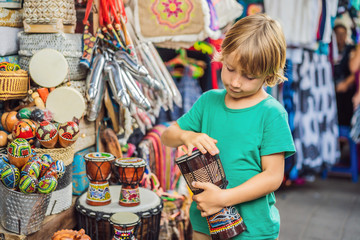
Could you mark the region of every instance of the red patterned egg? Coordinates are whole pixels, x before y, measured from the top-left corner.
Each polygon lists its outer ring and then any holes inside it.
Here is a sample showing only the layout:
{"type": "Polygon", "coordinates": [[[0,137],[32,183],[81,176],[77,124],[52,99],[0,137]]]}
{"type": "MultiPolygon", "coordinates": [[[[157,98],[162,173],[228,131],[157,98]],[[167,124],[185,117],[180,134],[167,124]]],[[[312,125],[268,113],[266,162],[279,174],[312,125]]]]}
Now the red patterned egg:
{"type": "Polygon", "coordinates": [[[25,119],[18,121],[15,125],[12,132],[12,135],[14,139],[18,138],[22,138],[25,139],[31,143],[31,140],[34,140],[35,138],[36,125],[35,122],[29,119],[25,119]]]}
{"type": "Polygon", "coordinates": [[[70,121],[65,123],[59,124],[58,128],[59,136],[60,136],[65,139],[70,140],[75,140],[78,138],[79,134],[79,128],[78,124],[72,121],[70,121]]]}
{"type": "Polygon", "coordinates": [[[42,146],[46,147],[47,148],[51,148],[55,147],[56,144],[58,139],[58,132],[56,126],[48,121],[42,121],[39,125],[36,130],[36,138],[38,139],[42,146]]]}

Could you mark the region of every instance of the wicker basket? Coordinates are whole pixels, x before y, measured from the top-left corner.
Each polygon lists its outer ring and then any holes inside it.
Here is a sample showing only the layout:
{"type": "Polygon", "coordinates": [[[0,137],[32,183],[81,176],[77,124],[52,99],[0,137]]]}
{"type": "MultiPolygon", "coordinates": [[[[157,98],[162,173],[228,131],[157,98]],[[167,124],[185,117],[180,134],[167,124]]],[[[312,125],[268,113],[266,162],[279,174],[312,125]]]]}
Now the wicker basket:
{"type": "Polygon", "coordinates": [[[76,25],[76,16],[75,5],[74,0],[24,0],[24,6],[23,4],[24,12],[24,21],[28,24],[56,24],[60,19],[64,25],[76,25]]]}
{"type": "Polygon", "coordinates": [[[43,221],[45,217],[45,213],[50,201],[51,194],[26,194],[12,190],[7,188],[0,181],[0,219],[1,225],[7,230],[19,234],[23,235],[27,235],[35,232],[39,230],[43,221]]]}
{"type": "Polygon", "coordinates": [[[82,80],[86,78],[87,73],[87,69],[80,65],[80,59],[83,53],[82,50],[82,34],[66,34],[62,33],[50,34],[28,34],[22,31],[19,35],[20,48],[19,52],[20,58],[20,65],[22,69],[28,70],[29,63],[31,58],[36,52],[45,48],[50,48],[58,51],[63,54],[67,61],[69,66],[70,74],[70,80],[82,80]]]}
{"type": "Polygon", "coordinates": [[[17,70],[19,71],[0,71],[0,100],[5,101],[3,100],[20,99],[26,97],[28,91],[29,83],[29,79],[27,71],[21,70],[17,70]]]}
{"type": "Polygon", "coordinates": [[[70,146],[66,148],[57,148],[49,149],[35,148],[34,150],[40,158],[44,154],[48,154],[55,160],[63,160],[66,170],[64,175],[60,180],[59,178],[57,189],[53,192],[49,203],[46,211],[46,215],[56,214],[61,212],[71,207],[72,201],[72,164],[74,156],[74,146],[70,146]]]}

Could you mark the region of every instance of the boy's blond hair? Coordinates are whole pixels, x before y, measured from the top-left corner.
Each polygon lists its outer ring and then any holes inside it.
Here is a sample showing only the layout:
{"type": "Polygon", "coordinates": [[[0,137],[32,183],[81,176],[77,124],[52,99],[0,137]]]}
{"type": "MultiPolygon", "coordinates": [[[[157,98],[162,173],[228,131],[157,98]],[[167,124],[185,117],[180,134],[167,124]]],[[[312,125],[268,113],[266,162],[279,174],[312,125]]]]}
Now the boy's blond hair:
{"type": "Polygon", "coordinates": [[[284,74],[284,70],[286,59],[286,44],[284,35],[280,24],[276,21],[264,14],[256,14],[244,18],[236,22],[226,34],[225,38],[221,46],[221,52],[214,59],[218,61],[223,61],[225,57],[234,52],[235,52],[235,59],[238,64],[237,70],[242,74],[258,78],[264,78],[265,84],[271,87],[286,80],[284,74]]]}

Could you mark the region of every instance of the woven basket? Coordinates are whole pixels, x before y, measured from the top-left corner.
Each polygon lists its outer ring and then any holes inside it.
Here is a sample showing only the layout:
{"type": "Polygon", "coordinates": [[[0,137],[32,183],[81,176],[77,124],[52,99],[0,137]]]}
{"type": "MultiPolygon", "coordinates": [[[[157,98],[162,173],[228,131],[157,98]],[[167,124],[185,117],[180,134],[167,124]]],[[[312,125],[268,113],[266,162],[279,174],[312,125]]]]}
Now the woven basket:
{"type": "Polygon", "coordinates": [[[74,0],[24,0],[24,6],[23,4],[24,12],[24,21],[28,24],[56,24],[61,19],[63,24],[74,25],[76,24],[76,16],[74,0]]]}
{"type": "Polygon", "coordinates": [[[48,154],[55,160],[63,160],[66,169],[64,175],[60,180],[59,178],[57,189],[53,192],[48,206],[46,211],[46,215],[55,214],[59,213],[71,207],[72,201],[72,164],[74,156],[74,149],[73,145],[66,148],[57,148],[49,149],[35,148],[34,150],[40,158],[44,154],[48,154]]]}
{"type": "Polygon", "coordinates": [[[7,230],[19,234],[23,235],[27,235],[35,232],[39,230],[43,221],[45,217],[45,213],[50,201],[51,194],[26,194],[12,190],[7,188],[0,181],[0,219],[1,225],[7,230]]]}
{"type": "Polygon", "coordinates": [[[27,71],[21,70],[17,70],[19,71],[0,71],[0,100],[20,99],[26,97],[29,85],[29,80],[27,71]]]}
{"type": "Polygon", "coordinates": [[[87,73],[87,69],[80,65],[80,59],[83,53],[82,50],[82,34],[66,34],[62,33],[48,34],[28,34],[22,31],[19,35],[20,48],[19,52],[20,58],[20,65],[22,69],[28,70],[29,63],[31,58],[36,52],[45,48],[50,48],[58,51],[63,54],[66,59],[68,63],[69,67],[70,80],[82,80],[86,78],[87,73]]]}

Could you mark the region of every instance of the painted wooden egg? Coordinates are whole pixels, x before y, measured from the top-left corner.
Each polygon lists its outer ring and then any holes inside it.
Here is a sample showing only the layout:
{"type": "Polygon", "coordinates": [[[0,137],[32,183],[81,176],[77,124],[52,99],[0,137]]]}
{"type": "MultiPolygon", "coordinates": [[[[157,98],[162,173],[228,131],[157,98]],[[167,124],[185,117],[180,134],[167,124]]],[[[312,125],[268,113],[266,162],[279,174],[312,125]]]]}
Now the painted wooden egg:
{"type": "Polygon", "coordinates": [[[50,165],[54,162],[53,158],[48,154],[43,154],[40,159],[41,159],[41,161],[48,163],[50,165]]]}
{"type": "Polygon", "coordinates": [[[59,124],[58,128],[59,136],[59,144],[63,147],[67,147],[71,145],[76,141],[79,136],[79,128],[78,124],[72,121],[70,121],[65,123],[59,124]]]}
{"type": "Polygon", "coordinates": [[[5,167],[9,165],[10,164],[6,162],[0,158],[0,181],[1,179],[1,174],[5,168],[5,167]]]}
{"type": "Polygon", "coordinates": [[[0,153],[0,161],[5,161],[3,162],[9,163],[9,161],[7,155],[5,154],[0,153]]]}
{"type": "Polygon", "coordinates": [[[50,165],[50,168],[55,170],[57,174],[58,178],[58,179],[62,178],[62,177],[65,173],[65,166],[63,161],[62,160],[58,160],[54,162],[50,165]]]}
{"type": "Polygon", "coordinates": [[[4,131],[0,131],[0,147],[4,147],[7,146],[8,140],[8,134],[4,131]]]}
{"type": "Polygon", "coordinates": [[[12,132],[12,130],[14,126],[18,121],[18,120],[16,116],[17,112],[13,111],[11,112],[9,112],[6,117],[5,122],[6,127],[5,130],[9,132],[12,132]]]}
{"type": "Polygon", "coordinates": [[[56,189],[58,182],[55,177],[52,176],[42,177],[38,185],[38,192],[43,194],[47,194],[54,191],[56,189]]]}
{"type": "Polygon", "coordinates": [[[31,145],[35,139],[36,123],[33,121],[29,119],[24,119],[19,121],[14,125],[14,127],[12,133],[12,135],[14,139],[18,138],[22,138],[25,139],[30,142],[31,145]]]}
{"type": "Polygon", "coordinates": [[[55,125],[51,123],[48,121],[42,121],[39,125],[36,130],[36,137],[39,141],[42,146],[46,148],[54,148],[58,140],[58,131],[55,125]]]}
{"type": "Polygon", "coordinates": [[[50,164],[46,162],[41,161],[40,172],[40,178],[44,176],[50,167],[50,164]]]}
{"type": "Polygon", "coordinates": [[[1,126],[3,127],[5,131],[8,131],[6,127],[6,118],[9,113],[10,112],[6,112],[2,114],[1,117],[1,126]]]}
{"type": "Polygon", "coordinates": [[[31,148],[29,143],[26,139],[18,138],[9,144],[9,145],[7,149],[9,162],[19,168],[23,168],[22,167],[29,159],[31,155],[31,148]]]}
{"type": "Polygon", "coordinates": [[[11,165],[9,164],[3,168],[3,170],[1,174],[1,180],[7,188],[14,189],[17,187],[20,180],[20,173],[18,168],[13,165],[11,165]]]}
{"type": "Polygon", "coordinates": [[[40,175],[40,166],[38,162],[34,161],[29,161],[22,167],[21,172],[21,176],[28,175],[32,176],[33,177],[38,178],[40,175]]]}
{"type": "Polygon", "coordinates": [[[51,176],[58,180],[59,178],[56,170],[55,169],[50,167],[47,171],[43,177],[51,177],[51,176]]]}
{"type": "Polygon", "coordinates": [[[31,111],[29,108],[22,108],[22,109],[18,111],[17,115],[16,115],[18,119],[30,119],[31,111]]]}
{"type": "Polygon", "coordinates": [[[37,190],[38,184],[38,180],[32,176],[28,175],[23,175],[25,176],[22,176],[19,183],[19,187],[20,191],[27,194],[29,193],[33,193],[37,190]]]}

